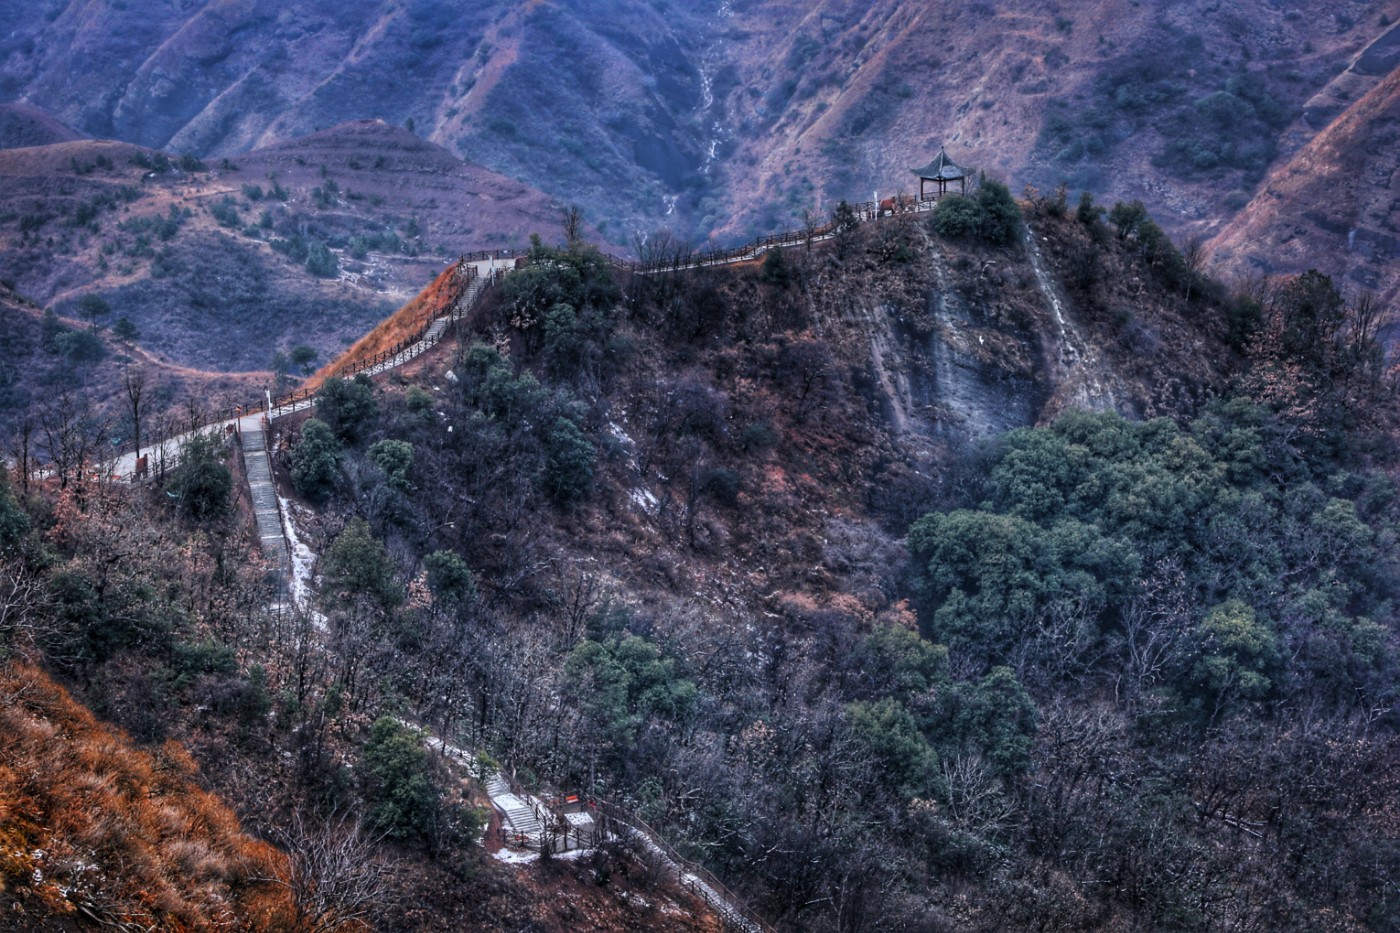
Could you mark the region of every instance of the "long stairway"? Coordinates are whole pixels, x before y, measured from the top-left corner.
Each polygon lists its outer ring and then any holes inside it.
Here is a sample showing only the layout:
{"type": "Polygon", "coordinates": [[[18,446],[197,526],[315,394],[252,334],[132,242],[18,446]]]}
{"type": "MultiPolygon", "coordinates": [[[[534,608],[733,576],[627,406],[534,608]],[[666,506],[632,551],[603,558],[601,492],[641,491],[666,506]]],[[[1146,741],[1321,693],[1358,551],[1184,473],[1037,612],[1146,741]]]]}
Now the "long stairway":
{"type": "Polygon", "coordinates": [[[272,476],[271,465],[266,442],[266,434],[260,423],[246,418],[241,430],[245,470],[255,513],[256,523],[261,548],[265,557],[275,565],[284,586],[288,579],[290,559],[272,476]]]}

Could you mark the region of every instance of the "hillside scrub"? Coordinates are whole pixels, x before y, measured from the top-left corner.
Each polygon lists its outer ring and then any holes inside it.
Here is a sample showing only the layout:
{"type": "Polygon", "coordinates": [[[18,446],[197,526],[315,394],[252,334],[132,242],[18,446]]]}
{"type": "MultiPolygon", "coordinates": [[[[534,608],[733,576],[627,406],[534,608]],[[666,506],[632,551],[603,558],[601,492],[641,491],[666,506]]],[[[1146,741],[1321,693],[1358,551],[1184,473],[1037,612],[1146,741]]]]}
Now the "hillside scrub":
{"type": "Polygon", "coordinates": [[[1243,378],[1268,357],[1228,351],[1163,373],[1181,347],[1228,333],[1227,299],[1217,286],[1191,288],[1153,257],[1150,218],[1120,210],[1122,237],[1089,208],[1029,213],[1052,269],[1091,254],[1096,276],[1072,289],[1075,316],[1115,363],[1139,356],[1113,309],[1129,293],[1160,345],[1132,370],[1138,404],[1176,415],[1142,422],[1076,412],[935,462],[937,489],[912,477],[859,344],[837,339],[867,290],[879,289],[912,335],[938,330],[929,295],[967,295],[988,309],[970,324],[1005,347],[1036,329],[1035,284],[1017,285],[1018,242],[992,248],[936,239],[909,217],[855,232],[843,251],[784,252],[782,276],[770,265],[622,283],[626,306],[583,253],[539,246],[540,266],[484,309],[477,344],[467,342],[441,392],[389,393],[366,443],[412,443],[414,486],[381,494],[389,478],[346,464],[357,494],[333,502],[360,514],[404,574],[429,553],[430,603],[407,601],[367,628],[351,706],[371,710],[389,678],[430,701],[429,717],[545,777],[618,796],[708,860],[779,924],[832,930],[855,911],[875,930],[933,914],[950,924],[1054,919],[1068,926],[1197,924],[1224,911],[1298,919],[1322,902],[1357,918],[1385,909],[1384,875],[1364,854],[1391,815],[1384,803],[1333,827],[1324,801],[1290,797],[1287,817],[1269,817],[1270,783],[1242,762],[1265,760],[1285,775],[1318,766],[1330,788],[1353,781],[1381,801],[1397,749],[1391,723],[1367,718],[1393,702],[1397,644],[1388,608],[1393,596],[1392,490],[1359,437],[1356,457],[1307,445],[1291,412],[1243,397],[1202,404],[1227,364],[1243,378]],[[1047,875],[1081,878],[1120,869],[1131,885],[1062,903],[1047,875]],[[561,451],[595,451],[589,482],[561,508],[561,451]],[[1351,880],[1343,894],[1318,874],[1287,874],[1316,851],[1351,880]],[[458,554],[470,597],[450,596],[444,552],[458,554]],[[1078,782],[1084,762],[1115,762],[1117,778],[1078,782]],[[1347,735],[1356,755],[1321,747],[1326,735],[1347,735]],[[761,859],[770,851],[803,851],[803,865],[761,859]],[[990,276],[973,256],[994,256],[1010,270],[990,276]],[[720,613],[692,596],[697,590],[725,601],[720,613]],[[1224,890],[1249,890],[1248,907],[1225,899],[1224,890]],[[1318,718],[1302,724],[1289,711],[1307,705],[1318,718]],[[1185,870],[1209,848],[1207,871],[1185,870]],[[1229,827],[1267,825],[1261,838],[1229,827]],[[928,271],[938,255],[946,284],[928,271]]]}
{"type": "MultiPolygon", "coordinates": [[[[1224,290],[1180,287],[1157,273],[1140,247],[1141,223],[1119,239],[1090,206],[1083,214],[1026,207],[1049,277],[1087,253],[1099,275],[1064,291],[1065,312],[1123,376],[1125,405],[1172,415],[1143,420],[1051,408],[1054,370],[1042,362],[1057,332],[1023,242],[994,245],[941,237],[913,214],[851,230],[847,243],[784,252],[782,277],[760,264],[620,281],[581,244],[538,248],[535,272],[482,307],[451,358],[367,393],[374,407],[343,445],[329,425],[308,419],[291,456],[294,469],[309,438],[327,453],[328,482],[306,535],[323,560],[316,606],[325,622],[262,615],[256,572],[215,583],[154,558],[160,530],[129,518],[142,499],[65,500],[45,540],[62,562],[32,565],[53,601],[41,614],[49,659],[107,688],[115,715],[153,741],[167,725],[128,699],[167,713],[182,697],[209,696],[231,733],[222,747],[276,766],[300,799],[353,808],[464,900],[496,883],[456,831],[461,799],[400,715],[551,786],[615,798],[713,870],[781,929],[1241,927],[1303,927],[1323,909],[1355,927],[1392,914],[1396,763],[1395,494],[1384,437],[1389,396],[1340,443],[1317,443],[1302,412],[1250,387],[1275,361],[1267,341],[1231,348],[1224,290]],[[953,352],[1025,397],[1021,426],[980,444],[959,433],[936,377],[953,352]],[[1158,336],[1152,353],[1129,349],[1116,311],[1131,297],[1137,326],[1158,336]],[[145,557],[104,575],[103,556],[117,549],[145,557]]],[[[1284,285],[1257,323],[1330,331],[1337,313],[1320,281],[1284,285]]],[[[1282,361],[1318,375],[1317,393],[1345,392],[1370,365],[1367,345],[1310,358],[1299,342],[1282,361]]],[[[217,520],[180,554],[230,573],[244,565],[217,520]]]]}
{"type": "Polygon", "coordinates": [[[162,930],[211,929],[231,922],[246,930],[289,930],[295,922],[292,900],[282,882],[290,869],[284,854],[244,833],[232,811],[196,784],[196,765],[178,743],[141,751],[116,729],[101,723],[41,670],[12,660],[0,665],[0,757],[6,763],[0,769],[0,901],[8,922],[40,928],[57,917],[162,930]]]}

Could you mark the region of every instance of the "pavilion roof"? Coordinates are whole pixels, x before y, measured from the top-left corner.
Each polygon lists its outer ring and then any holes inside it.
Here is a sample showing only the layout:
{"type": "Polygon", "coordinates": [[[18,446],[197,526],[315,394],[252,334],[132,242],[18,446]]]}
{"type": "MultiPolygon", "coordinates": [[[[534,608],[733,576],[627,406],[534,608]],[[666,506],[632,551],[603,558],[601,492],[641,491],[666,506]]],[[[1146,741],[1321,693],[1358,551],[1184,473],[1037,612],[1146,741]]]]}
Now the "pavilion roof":
{"type": "Polygon", "coordinates": [[[938,155],[928,166],[912,170],[914,174],[922,179],[935,180],[958,180],[969,176],[969,170],[957,164],[947,156],[946,151],[941,147],[938,155]]]}

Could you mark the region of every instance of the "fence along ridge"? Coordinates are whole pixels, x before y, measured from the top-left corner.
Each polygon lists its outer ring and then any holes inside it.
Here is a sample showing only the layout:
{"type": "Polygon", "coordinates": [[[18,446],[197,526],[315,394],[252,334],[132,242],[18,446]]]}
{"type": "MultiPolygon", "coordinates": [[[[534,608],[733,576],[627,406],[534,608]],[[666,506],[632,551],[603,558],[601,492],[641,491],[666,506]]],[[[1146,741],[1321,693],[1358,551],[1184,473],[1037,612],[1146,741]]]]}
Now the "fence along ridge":
{"type": "MultiPolygon", "coordinates": [[[[423,342],[434,325],[443,320],[459,320],[458,304],[479,278],[477,269],[460,259],[456,272],[456,289],[445,311],[430,318],[412,334],[392,346],[368,358],[356,361],[334,374],[334,378],[349,378],[377,367],[423,342]]],[[[274,418],[281,414],[281,410],[316,396],[321,390],[317,387],[297,389],[272,399],[271,414],[274,418]]],[[[414,358],[439,342],[446,332],[445,327],[435,340],[408,356],[404,362],[414,358]]],[[[470,298],[473,306],[481,295],[494,282],[487,282],[470,298]]],[[[256,410],[260,405],[246,406],[245,411],[256,410]]]]}
{"type": "MultiPolygon", "coordinates": [[[[660,853],[685,873],[692,875],[718,896],[719,904],[713,904],[703,890],[699,892],[709,905],[724,908],[763,933],[775,933],[775,928],[770,925],[709,870],[680,854],[661,834],[621,804],[606,797],[591,796],[590,799],[604,815],[613,820],[624,824],[645,836],[660,853]]],[[[686,885],[684,876],[679,881],[694,892],[694,885],[686,885]]]]}
{"type": "MultiPolygon", "coordinates": [[[[833,220],[818,227],[766,235],[736,247],[699,252],[679,251],[673,256],[646,262],[623,259],[604,253],[605,260],[616,269],[642,275],[671,271],[679,271],[752,260],[767,250],[824,241],[837,235],[837,222],[833,220]]],[[[470,300],[473,306],[487,289],[501,281],[505,270],[497,270],[494,276],[481,277],[473,262],[518,260],[529,255],[529,248],[501,248],[464,253],[459,257],[455,274],[458,289],[445,312],[431,318],[411,336],[369,358],[356,361],[334,375],[339,378],[352,377],[381,365],[423,342],[433,325],[444,318],[454,322],[461,319],[457,306],[476,281],[483,283],[470,300]]],[[[187,434],[230,421],[263,408],[266,403],[260,400],[244,406],[228,406],[216,411],[211,420],[194,429],[175,429],[148,446],[163,444],[187,434]]],[[[320,388],[301,388],[272,398],[270,415],[274,418],[317,394],[320,388]]],[[[855,222],[862,223],[879,219],[885,212],[875,200],[851,205],[855,222]]],[[[937,205],[937,199],[902,201],[897,195],[893,213],[920,213],[932,210],[937,205]]],[[[428,346],[422,346],[405,360],[414,358],[436,344],[436,340],[428,346]]]]}

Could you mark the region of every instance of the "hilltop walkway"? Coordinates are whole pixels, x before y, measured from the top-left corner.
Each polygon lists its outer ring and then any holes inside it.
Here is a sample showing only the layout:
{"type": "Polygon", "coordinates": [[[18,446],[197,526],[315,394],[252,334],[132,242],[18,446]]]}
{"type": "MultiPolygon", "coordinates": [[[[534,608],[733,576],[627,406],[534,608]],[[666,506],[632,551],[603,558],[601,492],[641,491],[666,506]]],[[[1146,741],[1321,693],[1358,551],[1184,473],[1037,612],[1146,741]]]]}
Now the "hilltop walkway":
{"type": "MultiPolygon", "coordinates": [[[[308,389],[266,400],[265,407],[229,411],[199,427],[161,439],[115,459],[110,473],[128,482],[163,473],[178,464],[181,449],[195,436],[236,434],[240,437],[261,550],[275,567],[284,587],[290,582],[291,560],[289,537],[275,487],[267,438],[272,422],[315,406],[316,390],[308,389]]],[[[461,256],[456,269],[463,281],[461,290],[449,307],[426,323],[420,331],[391,348],[336,372],[336,376],[378,375],[402,366],[436,346],[450,329],[474,310],[484,294],[522,260],[524,252],[499,250],[461,256]]],[[[698,896],[722,919],[726,928],[751,933],[769,933],[773,929],[705,869],[683,857],[658,834],[622,807],[599,799],[590,805],[639,851],[673,871],[678,884],[698,896]]],[[[698,253],[680,252],[659,261],[630,262],[608,257],[615,268],[643,276],[752,262],[774,249],[805,247],[837,238],[842,232],[834,222],[821,227],[766,236],[737,248],[698,253]]],[[[513,786],[503,773],[488,776],[485,785],[493,807],[501,813],[516,841],[530,848],[560,844],[560,838],[545,825],[558,817],[543,802],[513,786]]],[[[852,221],[862,223],[900,214],[932,211],[937,201],[899,201],[854,205],[852,221]]],[[[438,738],[441,752],[472,767],[476,757],[438,738]]],[[[566,833],[561,842],[565,848],[579,848],[581,843],[570,844],[566,833]]],[[[285,592],[279,605],[287,605],[285,592]]]]}

